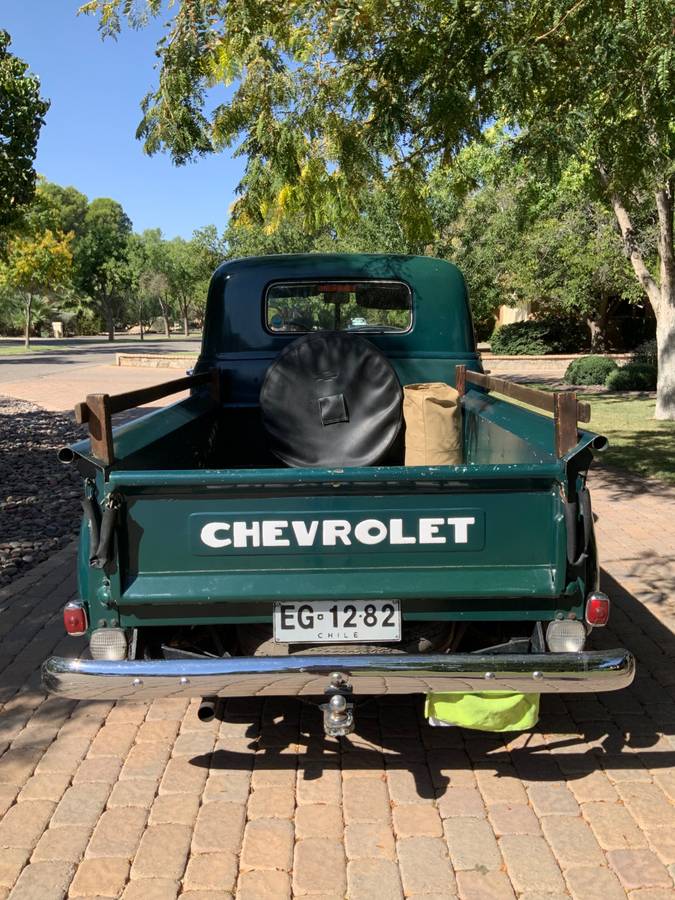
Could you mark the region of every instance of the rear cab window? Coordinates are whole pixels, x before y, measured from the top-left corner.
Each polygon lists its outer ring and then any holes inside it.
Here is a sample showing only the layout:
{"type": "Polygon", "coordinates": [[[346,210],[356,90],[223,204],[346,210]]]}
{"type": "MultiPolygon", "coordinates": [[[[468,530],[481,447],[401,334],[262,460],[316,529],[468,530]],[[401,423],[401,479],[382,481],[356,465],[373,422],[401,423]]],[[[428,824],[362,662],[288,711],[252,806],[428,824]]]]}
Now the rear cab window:
{"type": "Polygon", "coordinates": [[[264,320],[267,330],[274,334],[304,333],[329,330],[368,333],[405,333],[411,330],[413,313],[411,288],[403,282],[368,280],[355,281],[337,280],[322,280],[309,282],[276,282],[268,287],[265,296],[264,320]]]}

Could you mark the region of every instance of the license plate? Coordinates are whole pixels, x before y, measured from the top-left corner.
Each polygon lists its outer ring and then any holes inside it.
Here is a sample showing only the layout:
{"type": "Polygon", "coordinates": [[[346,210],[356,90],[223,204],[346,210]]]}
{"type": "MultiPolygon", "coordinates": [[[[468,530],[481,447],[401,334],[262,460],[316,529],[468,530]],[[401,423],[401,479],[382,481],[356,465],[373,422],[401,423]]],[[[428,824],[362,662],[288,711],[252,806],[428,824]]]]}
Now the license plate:
{"type": "Polygon", "coordinates": [[[293,643],[326,643],[399,641],[401,637],[401,621],[400,604],[399,600],[345,601],[322,600],[307,602],[275,602],[273,622],[275,641],[293,643]]]}

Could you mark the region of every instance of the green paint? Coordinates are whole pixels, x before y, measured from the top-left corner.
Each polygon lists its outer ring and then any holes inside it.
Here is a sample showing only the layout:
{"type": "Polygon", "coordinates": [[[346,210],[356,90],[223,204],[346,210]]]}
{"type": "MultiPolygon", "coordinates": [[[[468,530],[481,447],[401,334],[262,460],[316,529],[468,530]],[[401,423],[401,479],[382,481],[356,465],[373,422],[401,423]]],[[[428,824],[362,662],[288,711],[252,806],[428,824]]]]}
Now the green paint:
{"type": "MultiPolygon", "coordinates": [[[[115,430],[115,464],[96,478],[98,500],[114,489],[124,497],[117,547],[117,562],[107,581],[101,571],[88,568],[88,535],[80,540],[80,589],[90,605],[90,622],[119,620],[123,626],[155,626],[168,624],[270,622],[274,600],[400,597],[405,620],[548,621],[558,614],[582,616],[585,592],[596,584],[597,565],[593,557],[580,572],[567,564],[563,497],[572,495],[582,482],[575,461],[588,465],[592,432],[581,432],[578,447],[564,460],[555,459],[552,418],[473,389],[465,396],[465,460],[463,466],[309,469],[195,466],[195,454],[220,428],[226,450],[229,440],[256,443],[254,433],[237,434],[242,410],[255,412],[260,384],[267,366],[295,335],[273,335],[264,330],[261,313],[264,288],[275,279],[378,277],[407,281],[413,292],[413,329],[407,334],[367,335],[390,357],[402,381],[453,380],[456,363],[478,368],[463,280],[456,267],[442,261],[409,257],[315,255],[248,259],[225,264],[215,273],[210,290],[199,370],[219,366],[227,399],[218,410],[206,390],[115,430]],[[348,529],[349,541],[334,537],[335,522],[348,529]]],[[[73,447],[83,463],[93,462],[86,441],[73,447]]]]}

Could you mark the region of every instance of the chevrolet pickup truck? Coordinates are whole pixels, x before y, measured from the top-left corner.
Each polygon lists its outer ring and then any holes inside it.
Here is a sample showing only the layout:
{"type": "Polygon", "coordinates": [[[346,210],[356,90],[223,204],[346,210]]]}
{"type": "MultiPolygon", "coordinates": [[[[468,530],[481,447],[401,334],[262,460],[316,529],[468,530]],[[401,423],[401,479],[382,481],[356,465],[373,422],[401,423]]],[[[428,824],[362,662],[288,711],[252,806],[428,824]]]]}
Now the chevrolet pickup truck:
{"type": "Polygon", "coordinates": [[[76,465],[83,478],[84,514],[79,546],[79,598],[63,610],[66,631],[89,638],[88,658],[50,658],[43,664],[43,684],[57,695],[74,698],[143,700],[163,696],[201,697],[200,718],[212,718],[220,698],[236,696],[305,696],[322,698],[327,733],[346,734],[354,725],[354,703],[366,695],[435,692],[591,692],[621,689],[634,678],[634,658],[626,649],[594,650],[585,646],[594,629],[607,624],[611,600],[600,591],[587,471],[607,440],[579,426],[590,419],[589,408],[571,392],[542,392],[486,374],[476,350],[465,282],[455,265],[432,258],[380,255],[285,255],[227,261],[216,270],[209,288],[201,353],[192,375],[123,395],[92,394],[76,407],[76,418],[89,427],[89,438],[59,452],[61,462],[76,465]],[[459,456],[448,462],[407,463],[407,450],[417,435],[402,413],[403,395],[413,385],[440,385],[458,392],[459,456]],[[111,415],[187,389],[187,398],[113,429],[111,415]]]}

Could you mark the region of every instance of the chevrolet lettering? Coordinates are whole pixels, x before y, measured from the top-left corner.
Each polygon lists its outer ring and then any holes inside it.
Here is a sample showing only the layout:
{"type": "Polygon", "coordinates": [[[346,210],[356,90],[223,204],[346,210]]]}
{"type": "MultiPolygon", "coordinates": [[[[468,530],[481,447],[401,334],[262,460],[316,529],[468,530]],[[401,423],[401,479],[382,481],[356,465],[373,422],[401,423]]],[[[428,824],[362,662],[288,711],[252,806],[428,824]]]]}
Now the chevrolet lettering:
{"type": "Polygon", "coordinates": [[[207,548],[229,552],[250,549],[286,548],[290,551],[316,547],[341,549],[346,548],[372,547],[376,545],[399,546],[422,545],[426,547],[441,546],[449,550],[456,546],[475,549],[482,543],[482,511],[476,510],[470,515],[466,514],[447,516],[420,517],[412,524],[400,517],[390,518],[366,518],[353,522],[346,519],[331,518],[306,520],[291,519],[269,520],[238,519],[211,521],[201,524],[200,517],[195,517],[199,531],[199,541],[207,548]]]}
{"type": "Polygon", "coordinates": [[[635,665],[630,650],[594,641],[594,632],[609,620],[611,600],[601,589],[587,474],[607,440],[587,429],[591,410],[571,392],[543,392],[484,373],[476,348],[464,278],[448,261],[413,256],[312,254],[244,258],[225,262],[215,271],[208,290],[201,351],[192,374],[152,387],[114,396],[90,393],[74,412],[90,437],[60,451],[59,459],[81,473],[84,497],[78,557],[78,596],[63,610],[66,630],[88,642],[88,656],[52,656],[43,665],[44,686],[64,699],[145,701],[160,697],[200,697],[199,718],[222,716],[225,697],[292,696],[320,704],[325,732],[336,737],[354,729],[360,703],[377,694],[426,694],[430,719],[439,720],[439,693],[476,694],[467,708],[505,696],[548,693],[613,691],[632,683],[635,665]],[[113,429],[113,415],[175,393],[183,398],[113,429]]]}

